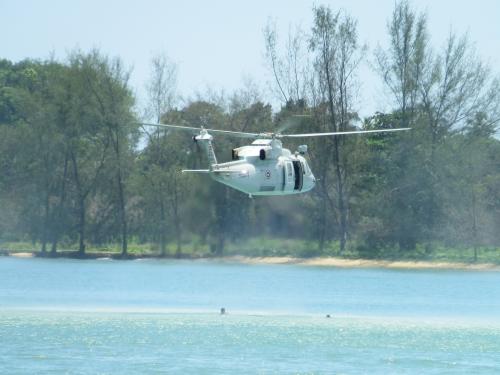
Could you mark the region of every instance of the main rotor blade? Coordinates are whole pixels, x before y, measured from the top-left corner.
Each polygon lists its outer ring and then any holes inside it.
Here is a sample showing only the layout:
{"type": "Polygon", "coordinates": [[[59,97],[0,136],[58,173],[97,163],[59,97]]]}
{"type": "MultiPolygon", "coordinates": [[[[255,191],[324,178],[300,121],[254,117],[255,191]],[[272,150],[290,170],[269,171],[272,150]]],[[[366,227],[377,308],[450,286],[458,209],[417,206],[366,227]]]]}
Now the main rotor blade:
{"type": "MultiPolygon", "coordinates": [[[[240,132],[223,130],[213,129],[209,129],[203,128],[205,130],[212,133],[216,133],[231,136],[242,138],[259,138],[260,134],[256,133],[240,132]]],[[[150,123],[140,123],[143,125],[148,126],[152,126],[169,128],[189,131],[193,132],[198,132],[202,130],[201,128],[177,125],[166,124],[150,123]]]]}
{"type": "Polygon", "coordinates": [[[287,117],[284,121],[283,120],[281,125],[275,132],[276,134],[280,134],[288,130],[293,126],[299,125],[300,124],[302,119],[305,118],[309,118],[313,116],[301,114],[303,115],[293,115],[289,117],[287,117]]]}
{"type": "Polygon", "coordinates": [[[308,137],[329,136],[340,135],[361,134],[370,133],[391,132],[409,130],[412,128],[397,128],[395,129],[389,129],[367,130],[350,131],[338,132],[315,133],[293,134],[282,134],[278,136],[285,138],[291,138],[308,137]]]}
{"type": "Polygon", "coordinates": [[[194,130],[198,131],[201,130],[200,128],[184,126],[177,125],[173,125],[154,123],[148,123],[142,122],[139,124],[146,126],[152,126],[159,127],[172,128],[184,130],[188,130],[190,131],[194,130]]]}

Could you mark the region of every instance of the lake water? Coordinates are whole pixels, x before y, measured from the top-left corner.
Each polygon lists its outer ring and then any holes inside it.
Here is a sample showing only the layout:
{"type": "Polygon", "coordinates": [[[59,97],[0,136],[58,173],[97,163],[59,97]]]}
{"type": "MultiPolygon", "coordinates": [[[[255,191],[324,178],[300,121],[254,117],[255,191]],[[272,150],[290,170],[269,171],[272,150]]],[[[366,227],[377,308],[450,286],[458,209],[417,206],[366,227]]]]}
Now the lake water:
{"type": "Polygon", "coordinates": [[[140,261],[20,259],[0,256],[0,374],[142,374],[166,373],[185,374],[335,374],[381,373],[410,374],[430,373],[500,374],[500,273],[463,271],[401,271],[378,269],[350,269],[271,265],[248,265],[205,262],[144,260],[140,261]],[[226,309],[227,315],[218,314],[221,307],[226,309]]]}

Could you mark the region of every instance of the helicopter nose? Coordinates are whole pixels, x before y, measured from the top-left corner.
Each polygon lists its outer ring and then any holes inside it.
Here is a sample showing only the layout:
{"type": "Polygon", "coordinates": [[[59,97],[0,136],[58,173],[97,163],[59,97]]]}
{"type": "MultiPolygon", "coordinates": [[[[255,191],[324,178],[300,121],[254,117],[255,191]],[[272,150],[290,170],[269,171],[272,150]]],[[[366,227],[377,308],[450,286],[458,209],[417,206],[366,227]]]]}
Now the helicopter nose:
{"type": "Polygon", "coordinates": [[[314,176],[312,175],[311,175],[308,180],[307,186],[307,190],[305,191],[308,191],[314,188],[315,186],[316,180],[314,176]]]}

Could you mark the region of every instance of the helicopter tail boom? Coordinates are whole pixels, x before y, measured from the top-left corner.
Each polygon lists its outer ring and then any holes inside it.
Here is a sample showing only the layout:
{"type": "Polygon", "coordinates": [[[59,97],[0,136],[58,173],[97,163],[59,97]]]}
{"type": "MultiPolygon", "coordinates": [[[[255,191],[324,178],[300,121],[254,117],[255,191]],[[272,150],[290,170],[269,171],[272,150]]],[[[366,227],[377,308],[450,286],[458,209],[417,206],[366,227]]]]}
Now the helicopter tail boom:
{"type": "Polygon", "coordinates": [[[202,129],[199,134],[200,135],[197,135],[193,138],[195,142],[199,143],[201,146],[205,151],[207,155],[209,163],[209,170],[213,170],[213,166],[217,164],[217,161],[213,147],[212,142],[213,137],[204,129],[202,129]]]}
{"type": "Polygon", "coordinates": [[[201,169],[197,170],[182,170],[182,173],[210,173],[210,170],[208,169],[201,169]]]}

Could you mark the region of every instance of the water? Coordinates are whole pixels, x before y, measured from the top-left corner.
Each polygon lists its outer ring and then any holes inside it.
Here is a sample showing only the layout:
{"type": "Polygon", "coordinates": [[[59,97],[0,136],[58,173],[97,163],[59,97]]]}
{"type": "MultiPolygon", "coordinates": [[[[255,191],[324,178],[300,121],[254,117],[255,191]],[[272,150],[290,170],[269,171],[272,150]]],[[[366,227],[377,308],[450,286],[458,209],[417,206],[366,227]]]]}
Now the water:
{"type": "Polygon", "coordinates": [[[88,261],[0,258],[0,374],[23,374],[121,374],[164,373],[187,374],[230,374],[433,373],[500,374],[500,273],[461,271],[400,271],[377,269],[348,269],[290,266],[263,266],[181,261],[88,261]],[[217,313],[224,306],[229,314],[222,316],[217,313]]]}

